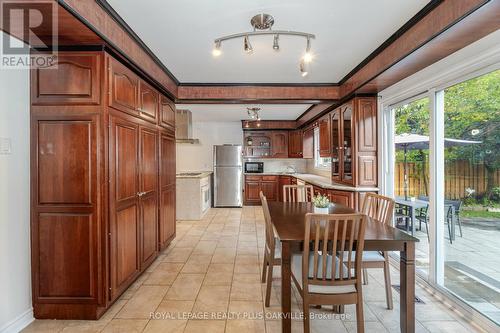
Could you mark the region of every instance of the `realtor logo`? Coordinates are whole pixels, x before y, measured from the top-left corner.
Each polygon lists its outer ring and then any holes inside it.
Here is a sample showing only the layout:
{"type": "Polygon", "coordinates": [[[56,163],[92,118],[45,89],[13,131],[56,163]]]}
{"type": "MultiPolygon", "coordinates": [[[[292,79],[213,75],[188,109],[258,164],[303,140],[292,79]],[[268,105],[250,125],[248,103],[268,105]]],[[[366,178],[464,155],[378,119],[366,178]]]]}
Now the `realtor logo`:
{"type": "Polygon", "coordinates": [[[58,36],[57,13],[58,7],[57,2],[52,0],[24,1],[20,0],[16,1],[4,0],[0,0],[0,25],[3,32],[0,47],[0,69],[10,69],[43,68],[52,67],[56,64],[58,45],[58,36]],[[33,47],[37,51],[31,51],[33,47]]]}

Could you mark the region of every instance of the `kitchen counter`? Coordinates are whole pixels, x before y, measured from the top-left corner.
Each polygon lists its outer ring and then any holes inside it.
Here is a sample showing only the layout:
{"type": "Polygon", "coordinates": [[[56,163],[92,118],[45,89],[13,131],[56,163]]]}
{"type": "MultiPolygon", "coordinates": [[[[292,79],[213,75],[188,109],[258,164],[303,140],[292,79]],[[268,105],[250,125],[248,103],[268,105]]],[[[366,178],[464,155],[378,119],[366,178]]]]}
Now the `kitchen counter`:
{"type": "Polygon", "coordinates": [[[313,185],[318,186],[325,189],[329,189],[346,191],[357,192],[378,191],[379,189],[375,187],[355,187],[347,185],[337,183],[333,182],[330,178],[317,175],[313,174],[297,173],[273,172],[265,172],[263,173],[245,173],[245,176],[252,176],[250,175],[259,176],[271,175],[282,176],[288,176],[297,178],[306,182],[313,185]]]}
{"type": "Polygon", "coordinates": [[[210,171],[200,171],[198,172],[194,171],[192,172],[188,172],[176,174],[176,178],[197,178],[199,179],[204,178],[209,176],[214,172],[210,171]]]}
{"type": "Polygon", "coordinates": [[[209,209],[211,205],[211,177],[212,172],[208,171],[206,172],[189,172],[193,174],[180,174],[176,175],[176,194],[177,198],[176,203],[176,214],[177,220],[201,220],[205,214],[209,209]]]}

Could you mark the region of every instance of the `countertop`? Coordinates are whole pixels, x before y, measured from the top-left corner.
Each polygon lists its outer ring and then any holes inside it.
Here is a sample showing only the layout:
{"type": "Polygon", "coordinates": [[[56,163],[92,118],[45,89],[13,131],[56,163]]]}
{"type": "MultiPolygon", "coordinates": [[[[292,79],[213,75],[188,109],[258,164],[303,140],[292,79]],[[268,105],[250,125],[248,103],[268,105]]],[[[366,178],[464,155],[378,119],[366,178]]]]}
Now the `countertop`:
{"type": "Polygon", "coordinates": [[[211,171],[190,171],[185,173],[200,173],[197,175],[190,175],[180,174],[176,174],[176,178],[181,178],[181,179],[185,178],[196,179],[200,179],[208,177],[214,172],[211,171]]]}
{"type": "Polygon", "coordinates": [[[272,175],[281,176],[290,176],[304,181],[310,184],[318,186],[322,188],[327,189],[339,190],[357,192],[376,191],[380,190],[376,187],[355,187],[341,184],[333,182],[330,178],[312,174],[300,173],[273,172],[272,172],[266,172],[262,173],[245,173],[245,175],[252,176],[272,175]]]}

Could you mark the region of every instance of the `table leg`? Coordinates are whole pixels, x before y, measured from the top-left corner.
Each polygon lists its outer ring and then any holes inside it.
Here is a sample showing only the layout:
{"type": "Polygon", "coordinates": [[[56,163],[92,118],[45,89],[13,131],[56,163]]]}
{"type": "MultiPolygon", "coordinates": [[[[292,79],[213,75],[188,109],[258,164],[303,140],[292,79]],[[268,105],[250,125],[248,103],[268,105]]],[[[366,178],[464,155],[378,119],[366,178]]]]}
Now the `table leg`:
{"type": "Polygon", "coordinates": [[[400,324],[401,332],[406,333],[415,333],[415,301],[414,303],[415,295],[415,242],[406,242],[404,250],[400,252],[400,324]]]}
{"type": "Polygon", "coordinates": [[[281,242],[282,247],[281,256],[281,275],[282,279],[281,284],[281,293],[282,315],[283,315],[282,322],[282,333],[291,333],[291,266],[290,268],[291,259],[290,242],[281,242]]]}

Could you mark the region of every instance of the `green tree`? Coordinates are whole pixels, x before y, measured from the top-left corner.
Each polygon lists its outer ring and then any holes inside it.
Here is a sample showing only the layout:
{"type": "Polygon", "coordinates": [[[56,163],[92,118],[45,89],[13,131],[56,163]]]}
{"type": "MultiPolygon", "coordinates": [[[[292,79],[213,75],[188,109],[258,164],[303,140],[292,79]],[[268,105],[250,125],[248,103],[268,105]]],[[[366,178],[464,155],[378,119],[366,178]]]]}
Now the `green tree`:
{"type": "MultiPolygon", "coordinates": [[[[445,137],[448,138],[481,141],[481,144],[464,145],[446,149],[445,154],[446,161],[469,159],[468,160],[482,161],[487,171],[487,192],[491,193],[492,188],[499,185],[494,183],[494,175],[500,167],[500,69],[487,74],[458,84],[446,89],[444,97],[445,109],[445,137]]],[[[397,108],[395,112],[395,124],[396,134],[409,133],[429,135],[429,98],[423,98],[397,108]]],[[[408,160],[414,162],[422,160],[428,152],[410,151],[407,155],[408,160]]],[[[397,160],[401,161],[403,157],[401,152],[397,152],[397,160]]]]}

